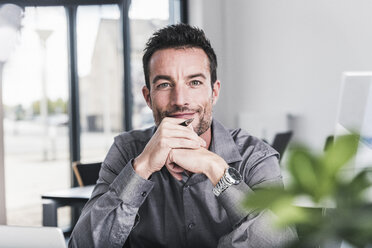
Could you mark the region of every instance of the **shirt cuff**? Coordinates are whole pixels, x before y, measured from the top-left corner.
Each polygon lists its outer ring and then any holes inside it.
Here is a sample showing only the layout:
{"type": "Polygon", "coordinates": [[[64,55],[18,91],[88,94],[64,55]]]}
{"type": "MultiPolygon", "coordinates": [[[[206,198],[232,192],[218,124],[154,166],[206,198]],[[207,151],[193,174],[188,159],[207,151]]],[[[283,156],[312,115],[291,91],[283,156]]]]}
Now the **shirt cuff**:
{"type": "Polygon", "coordinates": [[[138,175],[134,170],[132,164],[133,158],[126,165],[118,175],[115,179],[110,186],[111,189],[115,191],[117,195],[121,198],[122,201],[128,205],[135,207],[140,207],[143,203],[154,186],[154,182],[145,179],[138,175]]]}
{"type": "Polygon", "coordinates": [[[242,203],[247,194],[253,193],[252,189],[243,181],[237,185],[232,185],[222,192],[217,198],[219,202],[223,207],[225,209],[231,223],[233,227],[240,224],[243,220],[249,213],[248,211],[243,209],[242,203]]]}

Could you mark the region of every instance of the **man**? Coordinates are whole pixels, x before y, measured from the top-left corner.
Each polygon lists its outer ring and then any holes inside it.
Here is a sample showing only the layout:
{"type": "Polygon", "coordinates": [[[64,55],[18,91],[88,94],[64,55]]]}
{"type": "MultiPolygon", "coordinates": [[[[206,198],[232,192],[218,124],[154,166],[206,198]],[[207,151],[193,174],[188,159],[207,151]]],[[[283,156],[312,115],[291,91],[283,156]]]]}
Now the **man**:
{"type": "Polygon", "coordinates": [[[217,61],[216,56],[203,31],[184,24],[179,24],[166,27],[156,32],[147,44],[143,58],[143,64],[146,84],[141,91],[148,105],[152,109],[156,127],[140,131],[136,130],[124,133],[116,137],[115,141],[102,165],[99,177],[91,198],[85,207],[72,235],[69,247],[247,247],[279,247],[291,241],[296,235],[292,229],[276,230],[272,225],[270,212],[243,211],[240,204],[245,195],[252,193],[252,189],[282,183],[276,151],[264,143],[240,130],[227,130],[216,120],[212,119],[212,107],[218,99],[221,85],[216,75],[217,61]]]}

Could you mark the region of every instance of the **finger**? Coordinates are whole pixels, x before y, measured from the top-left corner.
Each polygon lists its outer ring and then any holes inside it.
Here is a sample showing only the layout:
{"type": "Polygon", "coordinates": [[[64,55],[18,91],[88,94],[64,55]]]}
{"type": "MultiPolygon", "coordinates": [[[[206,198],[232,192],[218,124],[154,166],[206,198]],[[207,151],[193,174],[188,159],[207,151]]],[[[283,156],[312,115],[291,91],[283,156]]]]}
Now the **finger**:
{"type": "Polygon", "coordinates": [[[182,179],[182,175],[180,174],[170,172],[171,175],[179,181],[183,180],[182,179]]]}
{"type": "Polygon", "coordinates": [[[170,174],[175,178],[180,181],[181,179],[182,181],[182,174],[180,173],[175,172],[170,168],[169,167],[167,164],[166,167],[170,174]]]}
{"type": "Polygon", "coordinates": [[[178,125],[187,120],[187,119],[180,118],[166,117],[162,120],[161,124],[164,123],[168,122],[169,123],[177,124],[178,125]]]}
{"type": "Polygon", "coordinates": [[[167,118],[167,120],[162,122],[157,131],[158,132],[160,136],[173,137],[180,137],[192,139],[199,141],[200,145],[204,147],[206,147],[206,142],[200,137],[195,133],[192,125],[185,126],[179,125],[180,120],[184,120],[186,119],[177,118],[173,118],[166,117],[165,119],[167,118]],[[178,119],[178,121],[176,120],[174,119],[178,119]]]}
{"type": "MultiPolygon", "coordinates": [[[[165,165],[169,170],[175,173],[181,173],[185,170],[184,169],[175,163],[171,161],[171,158],[169,154],[168,153],[167,161],[166,159],[165,165]]],[[[170,152],[171,154],[171,151],[170,152]]]]}
{"type": "Polygon", "coordinates": [[[172,176],[176,178],[177,180],[181,180],[182,179],[182,175],[181,174],[184,170],[184,169],[175,163],[171,161],[171,157],[172,149],[169,155],[168,153],[168,157],[165,164],[166,167],[172,176]]]}
{"type": "Polygon", "coordinates": [[[159,131],[159,135],[161,136],[173,138],[181,138],[193,140],[196,142],[198,142],[201,146],[205,146],[206,145],[205,141],[194,132],[190,129],[187,127],[181,127],[180,125],[180,128],[176,127],[177,128],[164,129],[159,131]]]}
{"type": "Polygon", "coordinates": [[[201,146],[200,142],[198,141],[188,139],[180,138],[167,138],[162,140],[163,146],[165,146],[172,149],[178,149],[182,148],[187,149],[199,149],[201,146]]]}
{"type": "Polygon", "coordinates": [[[206,147],[206,142],[199,136],[197,134],[194,130],[192,125],[190,125],[186,127],[170,123],[166,123],[159,132],[161,136],[172,137],[186,138],[194,140],[199,142],[201,146],[206,147]]]}
{"type": "Polygon", "coordinates": [[[183,168],[178,165],[174,163],[170,163],[169,166],[169,167],[173,172],[177,173],[181,173],[185,170],[183,168]]]}

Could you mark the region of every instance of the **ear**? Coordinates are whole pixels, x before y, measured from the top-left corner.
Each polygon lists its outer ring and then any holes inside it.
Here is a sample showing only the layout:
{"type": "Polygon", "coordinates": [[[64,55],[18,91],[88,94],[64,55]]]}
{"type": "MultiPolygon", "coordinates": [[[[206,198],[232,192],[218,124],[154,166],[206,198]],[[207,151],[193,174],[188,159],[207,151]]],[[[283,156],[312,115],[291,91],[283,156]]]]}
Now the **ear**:
{"type": "Polygon", "coordinates": [[[152,109],[152,104],[151,100],[150,91],[147,87],[148,86],[143,86],[142,90],[143,96],[146,102],[150,109],[152,109]]]}
{"type": "Polygon", "coordinates": [[[212,102],[214,106],[217,102],[219,95],[221,84],[219,80],[216,80],[216,81],[213,86],[212,91],[212,100],[213,98],[212,102]]]}

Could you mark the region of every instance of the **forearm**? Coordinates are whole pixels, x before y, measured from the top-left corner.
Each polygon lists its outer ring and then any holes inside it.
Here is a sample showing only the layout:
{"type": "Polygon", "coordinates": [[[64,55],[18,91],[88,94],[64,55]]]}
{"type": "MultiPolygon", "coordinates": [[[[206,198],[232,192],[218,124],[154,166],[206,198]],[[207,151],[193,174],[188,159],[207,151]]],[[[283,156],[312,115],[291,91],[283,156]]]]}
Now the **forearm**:
{"type": "Polygon", "coordinates": [[[135,224],[136,216],[140,207],[153,187],[153,183],[143,179],[135,173],[130,161],[112,183],[108,186],[104,182],[99,182],[94,190],[92,199],[87,203],[77,224],[73,231],[69,247],[123,247],[126,240],[135,224]]]}
{"type": "Polygon", "coordinates": [[[298,237],[294,228],[277,229],[275,226],[275,217],[273,213],[269,211],[264,211],[258,212],[253,209],[243,209],[242,205],[243,199],[250,194],[254,194],[254,190],[271,187],[283,186],[282,179],[278,168],[277,159],[274,157],[270,157],[263,160],[252,169],[247,172],[244,176],[245,180],[237,185],[233,185],[220,194],[218,201],[225,209],[232,226],[232,231],[224,236],[219,241],[219,247],[241,247],[243,243],[246,247],[283,247],[298,237]]]}
{"type": "Polygon", "coordinates": [[[275,217],[270,211],[263,211],[258,213],[256,212],[251,212],[244,220],[244,221],[234,228],[233,231],[221,237],[218,243],[218,248],[233,247],[262,248],[260,247],[286,247],[292,242],[297,239],[297,235],[296,231],[294,227],[288,227],[281,229],[277,228],[274,223],[275,217]]]}
{"type": "Polygon", "coordinates": [[[110,196],[110,192],[100,197],[89,210],[88,209],[83,213],[74,229],[69,243],[69,247],[123,247],[124,244],[130,233],[130,232],[135,224],[135,219],[138,209],[117,201],[116,197],[110,196]],[[109,202],[117,204],[117,205],[108,206],[103,202],[109,202]],[[125,212],[125,218],[122,217],[125,212]]]}
{"type": "Polygon", "coordinates": [[[203,172],[203,174],[205,174],[211,182],[213,186],[217,186],[216,185],[224,175],[225,171],[229,166],[221,157],[217,156],[212,156],[211,159],[207,160],[208,163],[206,163],[205,169],[203,172]]]}
{"type": "Polygon", "coordinates": [[[238,185],[230,187],[221,194],[218,198],[219,202],[225,209],[230,221],[233,231],[220,238],[218,247],[241,247],[242,244],[249,248],[254,247],[258,248],[263,247],[283,247],[298,237],[294,228],[277,229],[274,222],[275,216],[269,211],[258,212],[253,210],[246,210],[242,208],[241,203],[247,194],[255,194],[243,181],[238,185]]]}

